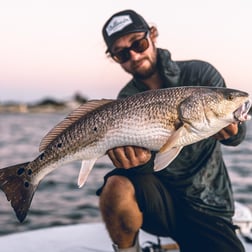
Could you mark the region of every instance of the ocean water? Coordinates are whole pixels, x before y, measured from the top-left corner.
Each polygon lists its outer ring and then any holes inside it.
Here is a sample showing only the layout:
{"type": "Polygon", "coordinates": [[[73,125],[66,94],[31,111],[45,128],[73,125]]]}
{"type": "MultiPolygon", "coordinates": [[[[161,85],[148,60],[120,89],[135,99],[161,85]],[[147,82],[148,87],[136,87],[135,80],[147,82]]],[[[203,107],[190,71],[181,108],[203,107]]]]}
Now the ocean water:
{"type": "MultiPolygon", "coordinates": [[[[114,168],[107,157],[98,160],[89,177],[87,182],[83,188],[79,189],[77,185],[77,179],[81,163],[80,161],[69,163],[59,168],[47,176],[38,187],[33,199],[30,210],[25,220],[21,225],[17,220],[13,210],[2,191],[0,191],[0,235],[24,231],[46,227],[73,224],[102,221],[98,206],[98,198],[95,194],[96,190],[103,184],[103,176],[110,170],[114,168]]],[[[38,149],[41,139],[49,130],[66,116],[65,114],[42,114],[0,114],[0,168],[33,160],[39,153],[38,149]]],[[[247,122],[248,131],[245,141],[237,147],[223,147],[224,156],[233,185],[235,199],[247,205],[252,209],[252,197],[251,193],[252,185],[252,129],[251,131],[252,121],[247,122]]]]}

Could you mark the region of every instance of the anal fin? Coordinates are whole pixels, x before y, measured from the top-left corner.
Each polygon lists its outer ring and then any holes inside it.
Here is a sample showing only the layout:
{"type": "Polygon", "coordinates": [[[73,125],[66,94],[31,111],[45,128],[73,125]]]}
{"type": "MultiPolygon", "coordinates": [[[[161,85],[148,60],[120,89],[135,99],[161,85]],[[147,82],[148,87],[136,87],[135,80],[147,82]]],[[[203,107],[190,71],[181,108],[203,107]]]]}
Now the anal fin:
{"type": "Polygon", "coordinates": [[[93,167],[95,162],[96,162],[97,158],[89,160],[84,160],[82,161],[82,165],[79,173],[78,180],[78,187],[81,188],[85,183],[93,167]]]}

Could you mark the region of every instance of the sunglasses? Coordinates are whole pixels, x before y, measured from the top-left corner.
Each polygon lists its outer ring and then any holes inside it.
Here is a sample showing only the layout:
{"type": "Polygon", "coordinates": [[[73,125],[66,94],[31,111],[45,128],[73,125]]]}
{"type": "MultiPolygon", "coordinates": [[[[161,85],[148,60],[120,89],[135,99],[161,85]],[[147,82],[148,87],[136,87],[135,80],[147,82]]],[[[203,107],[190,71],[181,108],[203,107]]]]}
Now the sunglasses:
{"type": "Polygon", "coordinates": [[[143,38],[136,40],[132,43],[130,47],[127,47],[123,49],[118,52],[114,53],[110,52],[112,58],[117,62],[121,64],[127,62],[131,57],[130,51],[133,50],[134,52],[141,53],[148,49],[149,45],[148,36],[149,32],[146,32],[143,38]]]}

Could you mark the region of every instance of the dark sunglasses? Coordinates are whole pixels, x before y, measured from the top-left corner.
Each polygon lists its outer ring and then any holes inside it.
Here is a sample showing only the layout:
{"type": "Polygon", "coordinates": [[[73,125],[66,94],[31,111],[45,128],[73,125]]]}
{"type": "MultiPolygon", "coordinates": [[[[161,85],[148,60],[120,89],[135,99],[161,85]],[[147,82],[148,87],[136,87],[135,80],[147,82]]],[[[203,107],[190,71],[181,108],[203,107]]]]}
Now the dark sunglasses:
{"type": "Polygon", "coordinates": [[[127,62],[131,57],[130,50],[133,50],[134,52],[141,53],[148,49],[149,45],[148,36],[149,32],[146,32],[143,38],[136,40],[132,43],[130,47],[127,47],[123,49],[118,52],[114,53],[110,52],[112,58],[117,62],[121,64],[127,62]]]}

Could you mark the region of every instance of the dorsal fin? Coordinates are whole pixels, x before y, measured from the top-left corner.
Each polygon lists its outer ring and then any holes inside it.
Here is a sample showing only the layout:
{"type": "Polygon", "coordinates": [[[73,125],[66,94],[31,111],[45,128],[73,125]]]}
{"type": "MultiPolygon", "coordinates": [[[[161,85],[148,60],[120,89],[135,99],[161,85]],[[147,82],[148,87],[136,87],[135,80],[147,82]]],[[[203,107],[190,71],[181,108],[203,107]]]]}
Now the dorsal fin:
{"type": "Polygon", "coordinates": [[[50,143],[60,134],[67,128],[75,122],[77,121],[83,116],[87,114],[92,111],[93,111],[102,106],[115,100],[111,99],[102,99],[100,100],[91,100],[81,105],[76,109],[71,112],[67,117],[48,132],[42,140],[40,144],[39,149],[40,152],[45,150],[50,143]]]}

